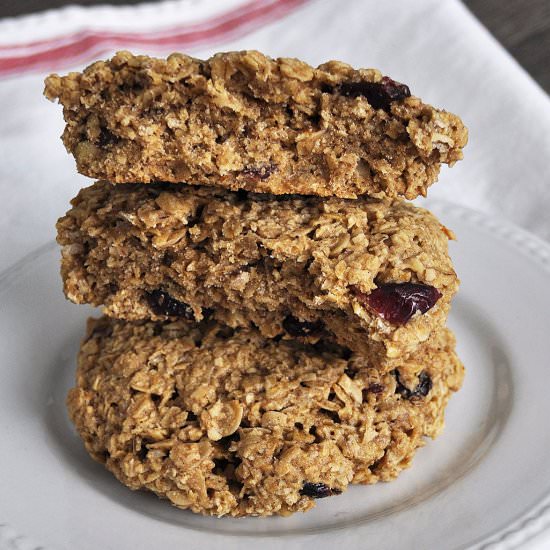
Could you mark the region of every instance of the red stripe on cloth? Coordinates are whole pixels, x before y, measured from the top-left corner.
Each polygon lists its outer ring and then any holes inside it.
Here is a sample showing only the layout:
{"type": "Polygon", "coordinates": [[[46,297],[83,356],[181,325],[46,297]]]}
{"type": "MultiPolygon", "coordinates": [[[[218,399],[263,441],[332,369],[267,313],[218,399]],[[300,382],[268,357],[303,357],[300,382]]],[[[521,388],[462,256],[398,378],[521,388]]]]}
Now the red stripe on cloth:
{"type": "Polygon", "coordinates": [[[273,0],[265,2],[255,0],[233,11],[200,23],[185,25],[165,30],[145,33],[125,33],[92,31],[16,46],[3,46],[12,52],[18,48],[26,49],[40,47],[44,49],[28,54],[3,56],[0,50],[0,76],[37,70],[53,70],[83,62],[103,52],[118,48],[146,47],[181,48],[216,42],[252,31],[265,24],[281,17],[309,0],[273,0]]]}

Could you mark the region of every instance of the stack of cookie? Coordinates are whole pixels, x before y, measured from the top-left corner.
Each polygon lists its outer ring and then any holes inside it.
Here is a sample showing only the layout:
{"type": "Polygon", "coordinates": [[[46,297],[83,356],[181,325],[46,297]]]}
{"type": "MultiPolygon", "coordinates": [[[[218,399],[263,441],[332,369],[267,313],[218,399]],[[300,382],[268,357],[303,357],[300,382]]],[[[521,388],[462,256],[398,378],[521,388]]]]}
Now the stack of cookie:
{"type": "Polygon", "coordinates": [[[451,234],[431,213],[404,201],[423,194],[436,179],[441,165],[459,160],[468,135],[459,117],[424,104],[400,84],[374,70],[357,70],[334,60],[315,69],[295,59],[270,59],[257,52],[224,53],[203,61],[175,53],[164,61],[122,52],[109,61],[95,63],[82,72],[46,79],[46,97],[62,102],[66,124],[63,140],[82,174],[101,180],[80,192],[58,226],[65,294],[71,301],[103,306],[105,317],[91,321],[80,351],[77,384],[68,397],[69,412],[90,454],[132,489],[146,488],[182,508],[211,515],[283,515],[312,508],[316,499],[341,493],[351,483],[367,484],[391,479],[409,465],[417,448],[441,431],[447,398],[460,387],[464,370],[454,351],[454,337],[444,324],[459,284],[447,251],[451,234]]]}

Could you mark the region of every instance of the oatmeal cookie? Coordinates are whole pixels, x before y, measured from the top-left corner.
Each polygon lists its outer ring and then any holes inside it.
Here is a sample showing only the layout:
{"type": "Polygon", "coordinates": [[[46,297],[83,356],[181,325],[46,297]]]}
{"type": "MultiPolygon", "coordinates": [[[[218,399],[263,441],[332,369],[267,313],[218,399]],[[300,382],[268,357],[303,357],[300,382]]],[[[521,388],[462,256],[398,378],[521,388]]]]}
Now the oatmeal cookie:
{"type": "Polygon", "coordinates": [[[299,337],[311,342],[330,338],[381,362],[410,353],[433,332],[445,324],[452,297],[459,284],[447,251],[450,232],[429,212],[405,202],[362,198],[353,200],[299,196],[280,196],[234,192],[209,186],[165,185],[115,185],[99,182],[79,192],[70,211],[58,223],[58,241],[62,246],[62,275],[66,296],[76,303],[103,305],[106,315],[127,320],[185,318],[199,321],[210,316],[232,327],[256,325],[265,337],[299,337]]]}
{"type": "Polygon", "coordinates": [[[71,73],[66,76],[51,75],[46,79],[45,96],[63,104],[66,126],[62,141],[76,159],[78,170],[85,175],[114,182],[186,182],[277,194],[297,193],[354,198],[362,194],[413,197],[426,194],[427,188],[436,180],[442,163],[451,165],[462,158],[462,149],[467,141],[467,130],[457,116],[426,104],[410,94],[408,86],[396,82],[374,69],[355,69],[344,63],[331,61],[314,68],[296,59],[271,59],[255,51],[218,53],[206,61],[179,54],[160,59],[120,52],[108,61],[98,61],[79,73],[71,73]]]}
{"type": "Polygon", "coordinates": [[[305,511],[313,507],[316,499],[342,493],[350,483],[367,484],[390,480],[410,464],[416,449],[424,444],[424,436],[434,437],[442,430],[444,409],[450,395],[462,385],[463,367],[454,352],[454,338],[447,329],[440,331],[432,347],[425,346],[414,357],[390,373],[381,373],[364,358],[336,346],[264,339],[256,329],[229,329],[214,322],[130,323],[105,318],[89,321],[88,334],[81,347],[76,386],[68,395],[69,414],[92,457],[106,466],[122,483],[133,489],[147,489],[181,508],[208,515],[261,516],[305,511]]]}

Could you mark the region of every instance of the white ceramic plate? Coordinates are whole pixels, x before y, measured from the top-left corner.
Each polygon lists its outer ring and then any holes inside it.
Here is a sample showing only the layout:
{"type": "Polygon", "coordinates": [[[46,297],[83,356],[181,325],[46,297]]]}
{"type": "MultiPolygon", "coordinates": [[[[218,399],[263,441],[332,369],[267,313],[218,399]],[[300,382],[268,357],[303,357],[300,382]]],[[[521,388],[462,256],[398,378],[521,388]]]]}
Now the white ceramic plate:
{"type": "Polygon", "coordinates": [[[69,304],[62,296],[58,270],[58,251],[53,243],[42,248],[0,276],[0,548],[57,550],[140,549],[300,549],[333,550],[338,548],[413,549],[515,548],[543,531],[550,522],[550,398],[550,335],[548,328],[550,305],[550,248],[535,237],[462,208],[438,202],[429,204],[447,225],[455,230],[459,240],[450,247],[462,284],[449,322],[457,334],[459,352],[467,368],[465,386],[450,402],[444,434],[419,451],[412,467],[393,483],[352,487],[343,495],[319,501],[315,510],[287,518],[250,519],[206,518],[178,510],[150,495],[130,492],[88,457],[68,420],[64,404],[67,389],[72,385],[77,349],[90,308],[69,304]]]}

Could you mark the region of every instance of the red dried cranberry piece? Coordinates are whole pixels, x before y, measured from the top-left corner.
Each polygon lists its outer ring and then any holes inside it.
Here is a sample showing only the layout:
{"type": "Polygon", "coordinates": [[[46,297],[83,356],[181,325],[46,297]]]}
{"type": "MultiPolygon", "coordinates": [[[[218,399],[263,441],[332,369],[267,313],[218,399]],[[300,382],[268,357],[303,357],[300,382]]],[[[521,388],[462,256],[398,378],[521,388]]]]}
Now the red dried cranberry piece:
{"type": "Polygon", "coordinates": [[[179,301],[172,297],[167,292],[157,289],[150,292],[146,292],[145,295],[147,301],[153,313],[160,316],[177,317],[181,317],[190,320],[194,320],[195,318],[192,308],[189,305],[179,301]]]}
{"type": "Polygon", "coordinates": [[[378,314],[383,319],[394,325],[402,325],[408,322],[417,311],[424,313],[433,307],[441,297],[443,295],[434,287],[429,285],[418,283],[388,283],[380,286],[367,295],[358,291],[355,292],[356,296],[378,314]]]}
{"type": "Polygon", "coordinates": [[[361,96],[365,97],[371,106],[376,109],[382,109],[389,112],[391,103],[411,96],[411,92],[407,85],[395,81],[389,77],[385,76],[378,82],[366,82],[368,81],[342,83],[337,89],[340,94],[349,97],[355,98],[361,96]]]}
{"type": "Polygon", "coordinates": [[[324,498],[335,495],[341,494],[341,490],[329,487],[323,483],[319,483],[305,482],[300,492],[301,495],[306,496],[317,499],[318,498],[324,498]]]}
{"type": "Polygon", "coordinates": [[[283,327],[288,334],[294,337],[301,337],[318,335],[323,331],[324,327],[323,321],[319,320],[313,322],[305,321],[301,321],[292,315],[288,315],[282,323],[283,327]]]}
{"type": "Polygon", "coordinates": [[[366,388],[367,392],[377,394],[381,393],[384,391],[385,387],[384,385],[377,383],[372,383],[366,388]]]}
{"type": "Polygon", "coordinates": [[[271,164],[267,164],[255,166],[247,166],[243,169],[241,173],[249,180],[253,182],[261,181],[265,180],[269,178],[273,172],[277,170],[277,166],[272,163],[271,164]]]}
{"type": "Polygon", "coordinates": [[[424,371],[421,372],[418,377],[418,385],[412,390],[406,387],[401,380],[399,370],[394,370],[393,372],[397,383],[395,393],[400,394],[403,398],[408,400],[421,398],[427,396],[432,388],[432,381],[430,376],[424,371]]]}

